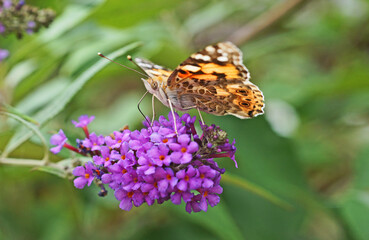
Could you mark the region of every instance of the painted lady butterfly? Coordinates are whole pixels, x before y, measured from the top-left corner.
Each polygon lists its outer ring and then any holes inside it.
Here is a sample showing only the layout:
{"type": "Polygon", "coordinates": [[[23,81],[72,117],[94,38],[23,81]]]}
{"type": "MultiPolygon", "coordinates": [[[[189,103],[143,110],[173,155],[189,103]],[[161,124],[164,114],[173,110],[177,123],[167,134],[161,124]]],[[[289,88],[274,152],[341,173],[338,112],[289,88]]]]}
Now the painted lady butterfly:
{"type": "Polygon", "coordinates": [[[147,60],[136,58],[135,61],[147,74],[149,78],[143,79],[146,89],[166,106],[182,111],[196,108],[201,111],[216,115],[226,115],[230,114],[242,119],[254,117],[258,115],[263,114],[264,102],[263,94],[258,87],[249,81],[250,77],[249,72],[242,62],[242,52],[232,42],[221,42],[214,45],[209,45],[202,50],[193,54],[173,71],[153,63],[147,60]]]}

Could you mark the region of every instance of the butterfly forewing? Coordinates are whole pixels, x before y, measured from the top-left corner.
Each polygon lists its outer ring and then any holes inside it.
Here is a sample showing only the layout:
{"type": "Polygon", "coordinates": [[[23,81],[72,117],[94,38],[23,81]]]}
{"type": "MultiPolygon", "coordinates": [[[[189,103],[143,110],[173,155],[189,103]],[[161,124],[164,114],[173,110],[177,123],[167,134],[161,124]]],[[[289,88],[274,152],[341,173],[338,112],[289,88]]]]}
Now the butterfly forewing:
{"type": "Polygon", "coordinates": [[[135,58],[135,61],[139,67],[143,69],[149,76],[152,80],[163,81],[165,81],[166,82],[168,78],[172,72],[173,71],[169,69],[159,65],[153,63],[148,60],[140,58],[135,58]]]}
{"type": "Polygon", "coordinates": [[[250,118],[263,113],[264,103],[264,99],[262,93],[257,86],[249,81],[250,77],[249,72],[242,62],[242,52],[233,44],[229,42],[222,42],[217,44],[208,46],[198,52],[193,54],[176,68],[171,74],[167,81],[168,88],[166,92],[176,109],[183,110],[194,108],[198,108],[203,111],[216,115],[225,115],[229,114],[234,115],[240,118],[250,118]]]}

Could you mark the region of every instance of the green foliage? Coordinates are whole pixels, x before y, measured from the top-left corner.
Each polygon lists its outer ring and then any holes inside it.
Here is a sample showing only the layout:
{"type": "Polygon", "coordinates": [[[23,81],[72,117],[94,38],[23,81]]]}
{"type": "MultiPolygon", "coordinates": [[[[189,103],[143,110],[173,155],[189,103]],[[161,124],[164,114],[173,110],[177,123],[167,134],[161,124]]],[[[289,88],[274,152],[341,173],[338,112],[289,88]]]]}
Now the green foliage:
{"type": "MultiPolygon", "coordinates": [[[[203,213],[189,215],[180,207],[168,203],[158,206],[142,206],[129,212],[122,212],[111,193],[105,198],[97,198],[97,187],[77,191],[69,180],[70,169],[78,160],[67,151],[62,151],[60,157],[52,156],[43,160],[52,162],[47,167],[40,165],[45,145],[41,139],[48,139],[53,131],[63,128],[73,140],[83,134],[72,128],[70,121],[82,114],[96,115],[96,119],[90,126],[98,133],[107,134],[128,124],[131,129],[141,126],[142,118],[135,106],[145,90],[139,75],[97,57],[97,51],[107,55],[119,62],[132,67],[124,55],[146,57],[159,64],[174,68],[196,49],[217,41],[227,40],[229,36],[273,6],[275,1],[243,1],[239,0],[193,1],[150,0],[146,1],[109,1],[95,0],[73,1],[30,1],[26,2],[42,8],[52,7],[58,15],[49,28],[19,40],[14,37],[1,38],[1,47],[10,50],[10,57],[0,63],[0,101],[4,101],[2,110],[10,113],[0,115],[0,152],[8,161],[0,161],[0,239],[261,239],[369,239],[369,157],[368,144],[369,108],[368,55],[369,37],[369,4],[366,0],[330,1],[307,1],[298,8],[249,40],[238,43],[244,54],[244,61],[251,73],[253,82],[263,91],[266,101],[266,114],[250,120],[241,120],[231,116],[219,117],[204,115],[206,122],[219,125],[228,132],[231,138],[236,138],[238,169],[234,168],[232,161],[224,159],[219,164],[227,169],[222,184],[224,188],[220,205],[203,213]],[[34,169],[4,164],[18,159],[38,168],[34,169]]],[[[148,97],[141,106],[145,114],[151,114],[151,103],[148,97]]],[[[157,102],[158,114],[167,114],[169,110],[157,102]]]]}

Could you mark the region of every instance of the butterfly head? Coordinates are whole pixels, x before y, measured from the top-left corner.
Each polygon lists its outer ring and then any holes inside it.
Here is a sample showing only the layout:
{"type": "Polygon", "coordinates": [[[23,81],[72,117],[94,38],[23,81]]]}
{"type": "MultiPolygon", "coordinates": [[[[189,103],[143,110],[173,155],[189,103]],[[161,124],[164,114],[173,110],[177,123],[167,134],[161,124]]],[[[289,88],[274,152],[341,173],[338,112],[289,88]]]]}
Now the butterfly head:
{"type": "Polygon", "coordinates": [[[151,78],[146,78],[148,79],[141,78],[144,83],[146,89],[152,94],[156,93],[158,90],[159,85],[157,81],[156,81],[151,78]]]}

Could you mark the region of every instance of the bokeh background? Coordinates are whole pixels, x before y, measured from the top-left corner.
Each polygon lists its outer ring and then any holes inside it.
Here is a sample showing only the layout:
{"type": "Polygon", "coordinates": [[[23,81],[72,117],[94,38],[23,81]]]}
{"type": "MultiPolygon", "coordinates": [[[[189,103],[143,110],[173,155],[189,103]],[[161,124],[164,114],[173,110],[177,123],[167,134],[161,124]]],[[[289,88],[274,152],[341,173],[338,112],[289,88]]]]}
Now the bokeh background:
{"type": "MultiPolygon", "coordinates": [[[[63,128],[71,140],[84,134],[73,127],[70,121],[82,114],[96,115],[96,119],[89,128],[98,133],[107,134],[128,124],[131,129],[140,128],[143,119],[135,106],[145,90],[140,75],[99,58],[97,52],[108,54],[119,49],[121,56],[116,61],[134,67],[124,58],[127,54],[147,58],[159,64],[173,68],[195,51],[209,44],[226,40],[234,41],[244,51],[244,61],[251,73],[252,80],[264,93],[266,102],[265,115],[249,120],[241,120],[231,116],[219,117],[204,114],[205,122],[218,124],[237,140],[238,170],[229,159],[222,159],[220,165],[227,169],[222,184],[224,188],[220,205],[205,212],[188,214],[183,207],[169,203],[149,207],[145,205],[127,212],[120,210],[112,193],[104,198],[97,197],[98,187],[76,190],[68,179],[29,167],[0,163],[0,239],[251,239],[255,240],[282,239],[369,239],[369,2],[365,0],[264,0],[260,1],[242,0],[129,0],[125,1],[81,0],[27,0],[26,3],[43,8],[52,8],[56,13],[55,21],[46,29],[17,41],[15,36],[0,37],[0,48],[7,48],[11,55],[0,63],[0,93],[4,102],[12,107],[12,111],[29,116],[39,122],[42,134],[48,139],[54,131],[63,128]]],[[[0,115],[0,150],[10,149],[28,132],[21,129],[22,124],[0,115]]],[[[18,145],[7,157],[23,159],[42,159],[44,148],[36,136],[18,145]]],[[[151,114],[151,102],[148,96],[141,105],[145,114],[151,114]]],[[[74,156],[63,150],[60,155],[52,157],[53,163],[74,156]]],[[[169,110],[157,102],[157,113],[166,115],[169,110]]]]}

